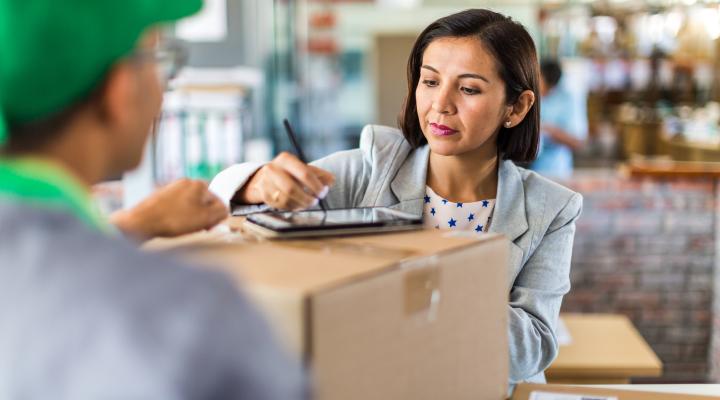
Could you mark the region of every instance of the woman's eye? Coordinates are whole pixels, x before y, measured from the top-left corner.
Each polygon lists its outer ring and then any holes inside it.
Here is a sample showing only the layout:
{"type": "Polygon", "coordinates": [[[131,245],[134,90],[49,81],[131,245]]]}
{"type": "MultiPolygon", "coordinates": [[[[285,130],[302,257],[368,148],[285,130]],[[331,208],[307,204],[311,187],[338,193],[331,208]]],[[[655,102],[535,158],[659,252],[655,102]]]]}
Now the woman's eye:
{"type": "Polygon", "coordinates": [[[464,87],[461,87],[460,89],[463,93],[468,95],[472,95],[480,93],[480,91],[476,89],[464,87]]]}
{"type": "Polygon", "coordinates": [[[437,81],[433,80],[426,79],[422,81],[423,84],[429,87],[433,87],[437,86],[437,81]]]}

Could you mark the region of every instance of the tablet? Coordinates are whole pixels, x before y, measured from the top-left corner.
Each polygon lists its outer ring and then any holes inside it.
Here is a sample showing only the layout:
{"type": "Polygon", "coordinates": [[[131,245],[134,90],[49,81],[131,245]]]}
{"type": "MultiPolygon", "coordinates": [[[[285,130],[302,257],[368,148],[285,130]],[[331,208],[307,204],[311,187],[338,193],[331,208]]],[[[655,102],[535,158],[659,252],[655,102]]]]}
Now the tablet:
{"type": "Polygon", "coordinates": [[[285,212],[275,211],[252,214],[247,217],[245,226],[250,230],[266,237],[275,238],[289,238],[310,237],[344,235],[401,231],[419,229],[423,227],[423,217],[383,207],[372,207],[370,208],[332,209],[326,211],[318,210],[309,210],[297,212],[285,212]]]}

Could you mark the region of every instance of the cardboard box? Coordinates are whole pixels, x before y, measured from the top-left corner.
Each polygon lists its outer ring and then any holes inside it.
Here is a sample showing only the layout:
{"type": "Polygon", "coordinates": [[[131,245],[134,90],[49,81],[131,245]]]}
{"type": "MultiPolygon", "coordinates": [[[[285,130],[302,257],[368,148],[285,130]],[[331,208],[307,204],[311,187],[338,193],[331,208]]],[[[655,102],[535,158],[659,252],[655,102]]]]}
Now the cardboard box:
{"type": "Polygon", "coordinates": [[[228,238],[209,241],[190,240],[183,243],[183,257],[218,265],[236,279],[264,311],[286,345],[309,360],[315,377],[317,399],[357,399],[482,399],[497,400],[506,398],[509,362],[507,332],[507,274],[508,242],[501,236],[488,234],[484,238],[452,236],[445,232],[425,230],[415,232],[317,240],[269,241],[227,243],[228,238]]]}
{"type": "Polygon", "coordinates": [[[646,391],[629,390],[602,388],[562,385],[520,384],[516,386],[511,400],[624,400],[706,400],[713,399],[717,400],[718,396],[710,396],[696,395],[681,393],[669,393],[646,391]]]}

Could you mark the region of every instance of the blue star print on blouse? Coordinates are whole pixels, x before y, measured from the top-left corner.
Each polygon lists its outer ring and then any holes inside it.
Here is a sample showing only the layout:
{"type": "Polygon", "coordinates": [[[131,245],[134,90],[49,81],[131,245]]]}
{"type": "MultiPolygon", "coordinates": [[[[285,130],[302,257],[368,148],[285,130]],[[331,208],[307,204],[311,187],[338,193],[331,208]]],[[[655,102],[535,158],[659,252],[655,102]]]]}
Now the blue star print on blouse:
{"type": "Polygon", "coordinates": [[[424,203],[425,225],[431,228],[440,229],[468,231],[483,234],[487,231],[491,221],[495,203],[494,199],[471,202],[453,202],[436,194],[430,187],[426,187],[426,193],[424,197],[424,203]]]}

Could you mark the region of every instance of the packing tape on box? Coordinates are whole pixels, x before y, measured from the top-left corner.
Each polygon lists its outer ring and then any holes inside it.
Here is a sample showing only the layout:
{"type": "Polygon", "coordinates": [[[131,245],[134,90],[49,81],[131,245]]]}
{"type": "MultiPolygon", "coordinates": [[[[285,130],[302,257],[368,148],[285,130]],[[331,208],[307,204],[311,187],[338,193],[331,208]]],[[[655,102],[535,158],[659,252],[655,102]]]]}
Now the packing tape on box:
{"type": "Polygon", "coordinates": [[[406,315],[415,315],[419,313],[425,313],[427,322],[432,322],[436,320],[441,296],[440,289],[440,278],[439,259],[437,255],[404,262],[400,265],[406,271],[404,282],[405,287],[404,289],[405,311],[406,315]]]}

